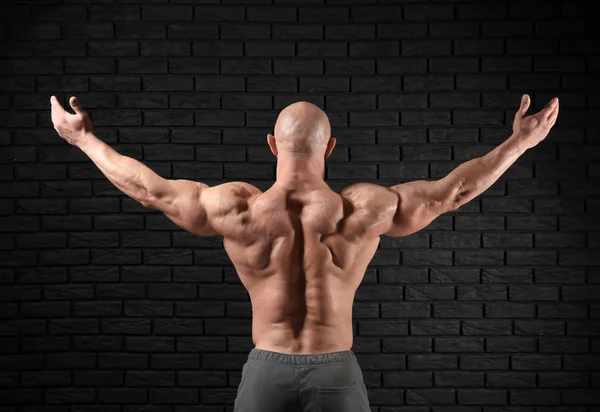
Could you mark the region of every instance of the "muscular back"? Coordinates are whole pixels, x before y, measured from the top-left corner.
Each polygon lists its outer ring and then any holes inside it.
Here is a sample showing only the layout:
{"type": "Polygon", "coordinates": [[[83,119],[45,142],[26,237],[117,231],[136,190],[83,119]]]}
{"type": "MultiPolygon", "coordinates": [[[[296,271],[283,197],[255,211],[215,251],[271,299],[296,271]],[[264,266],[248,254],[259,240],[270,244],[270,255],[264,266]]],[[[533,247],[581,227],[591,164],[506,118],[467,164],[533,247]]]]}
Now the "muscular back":
{"type": "Polygon", "coordinates": [[[274,186],[265,192],[249,193],[247,200],[234,207],[228,218],[216,219],[212,226],[224,236],[224,246],[251,298],[253,313],[253,339],[257,348],[294,353],[317,353],[349,349],[352,345],[352,306],[355,292],[379,243],[379,236],[391,222],[396,209],[397,196],[388,189],[370,184],[380,191],[379,196],[374,196],[361,184],[350,186],[337,194],[324,183],[322,187],[305,190],[288,191],[274,186]]]}

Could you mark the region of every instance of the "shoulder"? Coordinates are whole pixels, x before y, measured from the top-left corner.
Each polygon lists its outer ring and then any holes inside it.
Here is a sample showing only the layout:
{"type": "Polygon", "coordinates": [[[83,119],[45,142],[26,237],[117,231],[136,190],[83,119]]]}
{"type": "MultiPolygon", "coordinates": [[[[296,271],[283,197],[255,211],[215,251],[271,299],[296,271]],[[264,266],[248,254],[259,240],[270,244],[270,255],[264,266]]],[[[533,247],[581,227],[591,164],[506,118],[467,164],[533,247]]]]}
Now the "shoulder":
{"type": "Polygon", "coordinates": [[[262,193],[262,191],[256,187],[248,183],[244,182],[235,181],[225,183],[215,186],[207,187],[202,193],[203,200],[212,206],[219,206],[220,209],[234,206],[246,203],[255,197],[262,193]]]}
{"type": "Polygon", "coordinates": [[[370,207],[389,198],[392,193],[389,188],[374,184],[364,182],[366,183],[355,183],[341,189],[339,193],[345,203],[347,202],[356,208],[366,207],[370,207]]]}
{"type": "Polygon", "coordinates": [[[381,235],[389,224],[396,209],[398,201],[397,195],[387,187],[369,183],[356,183],[343,188],[340,192],[344,205],[345,224],[344,233],[348,236],[354,239],[361,238],[369,238],[381,235]]]}
{"type": "Polygon", "coordinates": [[[201,195],[201,202],[207,213],[209,221],[216,232],[224,236],[231,234],[232,228],[236,228],[236,232],[249,222],[249,206],[256,197],[262,193],[262,191],[249,183],[236,181],[206,188],[201,195]]]}
{"type": "Polygon", "coordinates": [[[241,196],[251,197],[250,196],[262,193],[260,189],[253,185],[246,182],[236,181],[232,182],[225,183],[221,185],[221,186],[241,196]]]}

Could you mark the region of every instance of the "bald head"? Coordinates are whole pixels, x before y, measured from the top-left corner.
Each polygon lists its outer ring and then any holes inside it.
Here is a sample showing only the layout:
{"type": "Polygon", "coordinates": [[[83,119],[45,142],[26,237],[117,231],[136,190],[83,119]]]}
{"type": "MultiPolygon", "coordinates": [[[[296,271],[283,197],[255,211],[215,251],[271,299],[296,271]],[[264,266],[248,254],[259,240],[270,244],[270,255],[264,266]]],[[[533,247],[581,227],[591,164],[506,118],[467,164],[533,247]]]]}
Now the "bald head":
{"type": "Polygon", "coordinates": [[[284,108],[280,113],[277,119],[274,130],[277,146],[280,151],[288,152],[292,154],[303,155],[310,155],[314,153],[321,153],[325,151],[331,133],[330,124],[326,114],[317,106],[309,102],[301,101],[292,104],[284,108]]]}

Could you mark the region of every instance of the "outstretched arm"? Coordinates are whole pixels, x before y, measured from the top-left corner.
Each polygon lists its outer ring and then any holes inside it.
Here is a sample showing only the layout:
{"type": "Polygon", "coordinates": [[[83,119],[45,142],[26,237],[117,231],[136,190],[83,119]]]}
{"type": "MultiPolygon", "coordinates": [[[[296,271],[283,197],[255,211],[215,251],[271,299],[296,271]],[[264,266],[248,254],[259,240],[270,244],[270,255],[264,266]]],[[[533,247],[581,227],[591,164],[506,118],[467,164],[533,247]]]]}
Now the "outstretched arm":
{"type": "Polygon", "coordinates": [[[100,140],[92,132],[89,118],[74,96],[70,98],[70,104],[76,114],[71,114],[64,110],[56,98],[52,95],[52,120],[55,128],[60,136],[86,153],[108,179],[121,191],[148,208],[159,210],[180,227],[196,234],[209,236],[219,234],[219,217],[230,212],[222,206],[238,207],[248,192],[231,187],[232,183],[211,187],[203,183],[186,180],[171,180],[163,178],[142,163],[134,159],[120,154],[100,140]]]}
{"type": "Polygon", "coordinates": [[[545,138],[557,119],[559,107],[557,98],[552,99],[542,111],[530,116],[524,116],[530,104],[529,96],[524,94],[513,124],[513,133],[508,139],[485,155],[468,161],[460,165],[442,179],[430,181],[422,180],[395,185],[389,188],[367,183],[354,184],[344,189],[340,194],[352,203],[353,213],[347,224],[350,232],[368,236],[405,236],[421,230],[442,214],[456,209],[468,202],[486,190],[528,149],[535,146],[545,138]]]}
{"type": "Polygon", "coordinates": [[[404,236],[415,232],[425,227],[441,214],[457,209],[489,188],[526,150],[535,146],[545,138],[556,121],[559,109],[558,98],[552,99],[543,110],[533,115],[524,117],[530,103],[529,95],[524,95],[513,124],[513,133],[508,139],[485,155],[463,163],[442,179],[434,181],[417,181],[396,185],[389,189],[397,195],[397,207],[389,228],[384,234],[391,236],[404,236]]]}

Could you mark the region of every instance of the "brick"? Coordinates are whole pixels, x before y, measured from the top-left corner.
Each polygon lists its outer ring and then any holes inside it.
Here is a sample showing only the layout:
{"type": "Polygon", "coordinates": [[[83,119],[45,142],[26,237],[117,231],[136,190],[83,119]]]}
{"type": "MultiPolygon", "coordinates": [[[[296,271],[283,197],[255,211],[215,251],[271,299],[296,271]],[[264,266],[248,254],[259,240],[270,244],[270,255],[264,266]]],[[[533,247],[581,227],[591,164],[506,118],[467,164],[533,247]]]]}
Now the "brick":
{"type": "Polygon", "coordinates": [[[409,404],[424,404],[422,405],[433,403],[440,405],[445,405],[454,404],[455,394],[453,389],[443,389],[433,388],[431,389],[408,389],[406,392],[406,403],[409,404]]]}
{"type": "Polygon", "coordinates": [[[461,331],[463,335],[506,335],[510,334],[511,328],[511,321],[493,320],[465,320],[462,324],[462,329],[461,331]]]}
{"type": "MultiPolygon", "coordinates": [[[[274,24],[271,39],[291,40],[302,39],[319,39],[323,37],[323,29],[321,25],[304,24],[302,25],[294,25],[274,24]]],[[[263,37],[255,37],[259,39],[263,37]]]]}
{"type": "Polygon", "coordinates": [[[140,42],[140,56],[187,56],[192,54],[192,48],[190,42],[182,41],[169,41],[149,40],[140,42]]]}
{"type": "Polygon", "coordinates": [[[434,336],[438,335],[459,335],[459,324],[457,321],[439,320],[410,320],[410,335],[417,335],[434,336]]]}
{"type": "Polygon", "coordinates": [[[530,234],[515,233],[511,232],[512,233],[497,233],[483,234],[483,246],[491,248],[508,248],[512,249],[529,248],[533,247],[533,236],[530,234]]]}
{"type": "Polygon", "coordinates": [[[311,78],[301,78],[300,80],[299,87],[301,92],[345,92],[349,91],[349,82],[348,78],[341,77],[335,78],[330,78],[327,80],[324,78],[313,77],[311,78]]]}
{"type": "Polygon", "coordinates": [[[301,7],[299,10],[299,21],[335,22],[343,22],[349,20],[350,10],[345,7],[337,7],[301,7]]]}
{"type": "Polygon", "coordinates": [[[194,12],[195,20],[204,21],[239,21],[244,20],[245,9],[243,6],[227,5],[204,5],[194,7],[194,12]]]}
{"type": "Polygon", "coordinates": [[[346,45],[338,42],[332,42],[322,41],[316,42],[303,41],[297,43],[297,55],[300,57],[337,57],[346,56],[346,45]]]}
{"type": "Polygon", "coordinates": [[[459,359],[460,369],[465,370],[509,370],[509,359],[508,355],[497,355],[479,354],[477,355],[461,355],[459,359]]]}
{"type": "MultiPolygon", "coordinates": [[[[116,65],[114,59],[100,57],[96,58],[90,57],[85,58],[69,58],[65,59],[65,73],[82,74],[114,74],[116,65]]],[[[86,103],[82,103],[83,107],[90,108],[86,103]]],[[[81,100],[81,94],[77,97],[81,100]]]]}
{"type": "MultiPolygon", "coordinates": [[[[206,56],[233,57],[242,55],[242,43],[237,40],[216,40],[212,41],[195,41],[193,45],[193,54],[196,56],[206,56]]],[[[233,38],[236,39],[244,36],[244,33],[240,33],[239,35],[227,37],[229,39],[233,38]]],[[[252,38],[265,38],[262,36],[252,38]]]]}
{"type": "Polygon", "coordinates": [[[350,8],[351,15],[351,19],[355,21],[366,21],[375,22],[394,21],[398,21],[402,19],[402,12],[400,6],[381,6],[377,7],[373,6],[356,6],[350,8]]]}
{"type": "Polygon", "coordinates": [[[100,388],[97,392],[98,401],[101,403],[110,404],[139,404],[147,401],[146,389],[141,388],[100,388]]]}
{"type": "Polygon", "coordinates": [[[397,92],[401,90],[402,79],[399,77],[388,77],[384,79],[380,78],[355,77],[351,79],[351,90],[354,92],[397,92]]]}
{"type": "Polygon", "coordinates": [[[225,341],[225,337],[209,337],[206,336],[202,337],[177,337],[177,349],[181,352],[221,352],[225,351],[226,344],[225,341]]]}
{"type": "Polygon", "coordinates": [[[447,146],[439,145],[415,146],[405,145],[402,149],[402,159],[409,161],[432,160],[450,160],[451,156],[451,147],[447,146]]]}
{"type": "Polygon", "coordinates": [[[444,40],[431,40],[405,40],[401,42],[401,55],[406,56],[429,56],[450,55],[452,46],[450,41],[444,40]]]}
{"type": "Polygon", "coordinates": [[[352,57],[391,57],[399,55],[400,46],[399,42],[387,40],[379,40],[377,41],[366,41],[362,42],[358,41],[350,43],[349,54],[352,57]]]}
{"type": "Polygon", "coordinates": [[[140,16],[139,6],[127,5],[91,5],[88,11],[90,20],[100,21],[125,21],[138,20],[140,16]]]}
{"type": "MultiPolygon", "coordinates": [[[[168,59],[169,73],[179,73],[202,74],[217,74],[219,70],[219,63],[216,59],[197,57],[171,57],[168,59]]],[[[166,72],[165,70],[160,72],[166,72]]]]}
{"type": "Polygon", "coordinates": [[[193,15],[191,6],[183,5],[172,5],[168,6],[156,5],[146,5],[141,7],[142,17],[143,20],[154,21],[185,21],[192,20],[193,15]]]}
{"type": "Polygon", "coordinates": [[[401,114],[401,126],[429,126],[450,125],[450,112],[438,110],[430,110],[426,111],[403,111],[401,114]]]}
{"type": "Polygon", "coordinates": [[[473,283],[478,282],[480,277],[479,270],[475,270],[466,268],[430,268],[431,276],[431,283],[451,283],[455,284],[462,283],[473,283]]]}
{"type": "MultiPolygon", "coordinates": [[[[434,345],[436,352],[484,352],[484,347],[483,338],[463,337],[436,337],[434,341],[434,345]]],[[[437,386],[453,386],[448,383],[441,385],[436,378],[437,386]]]]}
{"type": "Polygon", "coordinates": [[[295,54],[295,45],[293,42],[275,41],[263,40],[265,41],[258,40],[253,41],[249,41],[245,43],[245,48],[246,56],[251,57],[293,57],[295,54]]]}
{"type": "Polygon", "coordinates": [[[64,38],[82,39],[94,39],[113,38],[113,31],[111,23],[73,23],[63,26],[63,34],[64,38]]]}
{"type": "Polygon", "coordinates": [[[514,326],[515,330],[515,334],[522,335],[564,335],[565,331],[565,323],[560,321],[549,321],[525,320],[523,321],[516,321],[514,326]]]}
{"type": "Polygon", "coordinates": [[[90,91],[99,91],[103,92],[108,91],[137,91],[141,90],[141,81],[139,77],[135,77],[119,76],[117,79],[113,76],[95,76],[90,78],[90,91]]]}
{"type": "Polygon", "coordinates": [[[221,77],[206,76],[201,78],[197,77],[195,80],[195,87],[197,91],[244,91],[244,79],[241,77],[229,77],[225,78],[221,77]]]}
{"type": "Polygon", "coordinates": [[[244,122],[244,117],[242,112],[236,112],[216,110],[210,110],[212,111],[195,112],[195,124],[202,126],[243,126],[244,122]]]}
{"type": "Polygon", "coordinates": [[[295,74],[299,75],[312,74],[323,74],[323,65],[321,62],[308,60],[279,60],[273,62],[273,74],[291,75],[295,74]]]}
{"type": "Polygon", "coordinates": [[[413,388],[428,387],[432,386],[431,372],[415,372],[412,371],[408,372],[394,372],[384,373],[383,376],[384,385],[386,388],[403,387],[413,388]]]}
{"type": "Polygon", "coordinates": [[[556,251],[507,251],[506,260],[507,258],[507,265],[553,265],[558,261],[558,257],[556,251]]]}
{"type": "Polygon", "coordinates": [[[270,74],[271,70],[271,66],[270,61],[266,60],[253,59],[249,59],[230,59],[222,61],[221,68],[221,72],[224,74],[270,74]]]}
{"type": "Polygon", "coordinates": [[[354,39],[371,39],[375,37],[375,29],[373,25],[361,24],[346,23],[344,24],[329,24],[325,26],[325,39],[337,40],[354,39]]]}
{"type": "Polygon", "coordinates": [[[350,113],[350,125],[358,127],[366,127],[389,126],[397,126],[399,119],[397,112],[384,112],[380,111],[375,113],[368,112],[360,113],[350,113]]]}
{"type": "Polygon", "coordinates": [[[66,41],[53,41],[39,42],[34,44],[34,55],[42,57],[62,57],[85,56],[86,43],[79,41],[66,41]]]}
{"type": "Polygon", "coordinates": [[[531,388],[535,387],[535,374],[528,372],[514,372],[491,372],[486,374],[488,386],[493,387],[502,387],[525,388],[531,388]]]}
{"type": "Polygon", "coordinates": [[[496,37],[532,36],[535,27],[529,22],[525,21],[490,21],[484,23],[482,27],[482,32],[485,36],[496,37]]]}
{"type": "Polygon", "coordinates": [[[295,79],[285,78],[276,78],[272,77],[266,78],[249,78],[247,82],[248,90],[250,92],[292,92],[297,91],[297,87],[295,79]]]}
{"type": "Polygon", "coordinates": [[[155,73],[167,73],[167,60],[163,58],[145,57],[143,58],[122,58],[117,61],[118,69],[119,73],[134,73],[138,74],[155,73]]]}
{"type": "Polygon", "coordinates": [[[477,37],[479,34],[479,26],[476,22],[454,21],[441,21],[437,22],[432,22],[430,32],[431,37],[451,37],[455,38],[460,37],[477,37]]]}
{"type": "Polygon", "coordinates": [[[50,74],[59,75],[63,73],[63,64],[62,59],[52,58],[30,58],[26,59],[13,59],[10,64],[11,72],[18,75],[33,74],[50,74]]]}
{"type": "Polygon", "coordinates": [[[351,154],[353,161],[393,161],[399,159],[399,152],[398,148],[372,147],[374,148],[351,148],[351,154]]]}
{"type": "Polygon", "coordinates": [[[530,318],[535,317],[535,307],[533,304],[506,302],[490,302],[485,304],[485,316],[493,318],[501,318],[505,317],[510,318],[530,318]]]}
{"type": "Polygon", "coordinates": [[[158,111],[148,112],[148,111],[144,113],[144,125],[151,126],[191,126],[193,123],[193,114],[190,112],[156,112],[158,111]]]}
{"type": "Polygon", "coordinates": [[[483,313],[483,306],[481,303],[463,302],[440,302],[434,304],[434,317],[439,318],[474,318],[481,317],[483,313]]]}
{"type": "Polygon", "coordinates": [[[117,22],[115,25],[115,38],[130,38],[130,39],[147,38],[160,39],[166,37],[166,29],[165,24],[159,23],[137,22],[117,22]]]}
{"type": "Polygon", "coordinates": [[[498,405],[505,404],[507,400],[507,390],[481,389],[458,389],[458,402],[462,405],[498,405]]]}
{"type": "MultiPolygon", "coordinates": [[[[524,54],[529,56],[534,55],[546,55],[554,53],[558,48],[557,42],[549,42],[545,39],[539,38],[524,38],[517,41],[514,39],[507,39],[506,44],[507,52],[511,54],[524,54]]],[[[569,48],[575,45],[568,45],[569,48]]]]}

